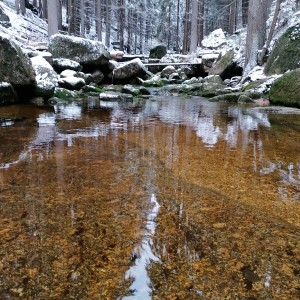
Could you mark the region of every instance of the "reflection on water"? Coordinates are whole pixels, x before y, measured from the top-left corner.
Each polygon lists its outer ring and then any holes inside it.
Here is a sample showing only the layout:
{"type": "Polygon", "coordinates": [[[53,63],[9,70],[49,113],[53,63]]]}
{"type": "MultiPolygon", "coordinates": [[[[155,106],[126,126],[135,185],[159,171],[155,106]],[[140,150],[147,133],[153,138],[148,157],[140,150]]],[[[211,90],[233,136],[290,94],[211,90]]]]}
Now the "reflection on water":
{"type": "Polygon", "coordinates": [[[152,249],[153,243],[152,236],[154,235],[156,226],[155,220],[157,216],[159,209],[160,205],[157,201],[155,194],[151,194],[151,203],[153,207],[147,217],[147,222],[145,228],[145,234],[142,238],[138,246],[134,250],[131,256],[131,260],[134,261],[134,265],[126,272],[125,277],[127,279],[133,279],[133,284],[129,287],[133,294],[132,296],[125,297],[122,299],[133,299],[145,299],[143,300],[151,299],[151,291],[150,284],[151,282],[147,272],[147,268],[148,268],[151,262],[159,261],[159,258],[153,253],[152,249]]]}
{"type": "Polygon", "coordinates": [[[17,107],[0,109],[0,299],[260,299],[300,299],[300,239],[298,234],[300,225],[300,116],[292,113],[280,116],[276,110],[259,110],[248,107],[209,102],[200,98],[156,98],[134,102],[105,102],[91,97],[81,103],[58,104],[53,108],[17,107]]]}

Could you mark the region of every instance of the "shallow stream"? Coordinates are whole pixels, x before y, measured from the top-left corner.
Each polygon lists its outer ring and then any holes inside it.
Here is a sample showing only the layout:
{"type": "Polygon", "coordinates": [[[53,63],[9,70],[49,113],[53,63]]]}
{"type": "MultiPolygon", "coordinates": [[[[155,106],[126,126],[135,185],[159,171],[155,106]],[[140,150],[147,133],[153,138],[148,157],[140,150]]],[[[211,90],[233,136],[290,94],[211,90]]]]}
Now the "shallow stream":
{"type": "Polygon", "coordinates": [[[57,105],[53,107],[18,106],[0,107],[0,299],[115,299],[134,300],[253,299],[300,299],[300,113],[294,110],[269,109],[210,102],[202,98],[157,97],[132,103],[104,102],[94,98],[57,105]]]}

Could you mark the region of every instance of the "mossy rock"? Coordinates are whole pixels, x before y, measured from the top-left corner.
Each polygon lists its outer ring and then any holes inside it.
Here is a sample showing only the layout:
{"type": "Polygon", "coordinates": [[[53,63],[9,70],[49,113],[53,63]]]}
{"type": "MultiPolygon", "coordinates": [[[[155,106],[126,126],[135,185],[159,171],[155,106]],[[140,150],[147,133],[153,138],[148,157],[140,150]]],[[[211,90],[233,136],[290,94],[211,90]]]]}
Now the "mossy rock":
{"type": "Polygon", "coordinates": [[[286,106],[300,107],[300,68],[292,71],[288,72],[281,77],[275,81],[270,90],[269,96],[271,104],[278,104],[286,106]]]}
{"type": "Polygon", "coordinates": [[[71,91],[67,89],[59,87],[57,87],[56,86],[55,91],[53,96],[63,100],[66,100],[72,98],[80,98],[78,97],[82,94],[77,91],[71,91]]]}
{"type": "Polygon", "coordinates": [[[249,103],[254,101],[252,100],[258,99],[262,97],[262,94],[254,92],[253,93],[245,92],[232,92],[234,93],[229,93],[212,97],[209,101],[216,102],[223,101],[235,103],[249,103]]]}
{"type": "Polygon", "coordinates": [[[246,91],[258,88],[260,85],[264,83],[267,79],[262,79],[258,80],[251,82],[246,85],[242,87],[241,91],[245,92],[246,91]]]}
{"type": "Polygon", "coordinates": [[[299,68],[300,56],[300,24],[298,24],[290,28],[280,37],[273,50],[268,60],[265,68],[265,72],[267,75],[276,74],[280,74],[284,73],[289,70],[293,70],[299,68]]]}
{"type": "Polygon", "coordinates": [[[149,58],[156,59],[154,58],[160,59],[167,54],[167,47],[165,45],[161,44],[160,44],[156,46],[150,50],[149,58]]]}
{"type": "Polygon", "coordinates": [[[228,79],[234,76],[240,76],[242,72],[242,68],[237,65],[237,64],[233,62],[234,56],[234,50],[229,50],[226,54],[220,57],[209,72],[209,75],[219,75],[222,79],[223,80],[228,79]]]}

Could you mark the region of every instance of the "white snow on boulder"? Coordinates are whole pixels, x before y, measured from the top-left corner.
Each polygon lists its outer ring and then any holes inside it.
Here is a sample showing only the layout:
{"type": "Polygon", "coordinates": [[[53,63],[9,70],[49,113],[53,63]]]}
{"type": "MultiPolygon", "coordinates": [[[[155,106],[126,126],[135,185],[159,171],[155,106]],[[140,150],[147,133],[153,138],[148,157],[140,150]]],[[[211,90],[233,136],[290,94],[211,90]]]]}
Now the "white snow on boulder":
{"type": "Polygon", "coordinates": [[[77,72],[76,71],[67,69],[68,70],[64,70],[60,75],[60,78],[72,77],[76,77],[77,76],[77,72]]]}
{"type": "Polygon", "coordinates": [[[80,64],[77,62],[73,60],[61,58],[55,58],[57,59],[53,59],[53,66],[61,70],[61,71],[65,70],[69,69],[67,70],[81,71],[82,68],[80,64]]]}
{"type": "Polygon", "coordinates": [[[206,37],[202,40],[202,46],[207,48],[211,48],[212,49],[220,47],[222,45],[227,43],[223,30],[220,28],[221,29],[217,29],[212,32],[206,37]]]}
{"type": "Polygon", "coordinates": [[[42,81],[49,81],[55,84],[58,82],[58,77],[57,73],[53,70],[52,66],[41,56],[36,56],[31,58],[32,65],[34,70],[36,74],[36,80],[37,82],[42,81]]]}

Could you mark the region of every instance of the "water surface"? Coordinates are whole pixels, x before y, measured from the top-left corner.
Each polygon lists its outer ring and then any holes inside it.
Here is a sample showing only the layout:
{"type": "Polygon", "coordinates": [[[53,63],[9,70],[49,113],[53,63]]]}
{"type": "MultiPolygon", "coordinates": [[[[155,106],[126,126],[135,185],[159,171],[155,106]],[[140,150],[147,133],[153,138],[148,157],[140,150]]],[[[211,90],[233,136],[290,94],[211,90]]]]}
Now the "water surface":
{"type": "Polygon", "coordinates": [[[8,299],[235,299],[300,299],[300,115],[294,111],[283,114],[273,109],[263,109],[209,102],[201,98],[158,97],[131,103],[103,102],[91,97],[82,102],[72,102],[51,107],[15,106],[0,107],[0,299],[8,299]]]}

